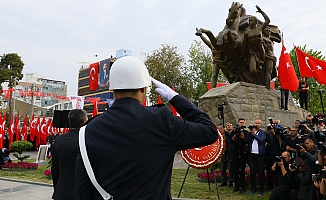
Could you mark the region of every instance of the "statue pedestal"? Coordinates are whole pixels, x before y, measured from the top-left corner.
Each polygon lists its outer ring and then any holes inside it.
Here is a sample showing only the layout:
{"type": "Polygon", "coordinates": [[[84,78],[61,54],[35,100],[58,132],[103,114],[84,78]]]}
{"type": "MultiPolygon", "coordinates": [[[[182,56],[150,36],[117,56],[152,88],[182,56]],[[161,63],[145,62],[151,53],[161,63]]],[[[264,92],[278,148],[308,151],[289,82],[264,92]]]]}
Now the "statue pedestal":
{"type": "Polygon", "coordinates": [[[223,101],[227,103],[224,110],[224,119],[225,123],[231,122],[235,126],[239,118],[244,118],[246,121],[246,125],[253,124],[255,119],[260,118],[264,128],[269,123],[268,119],[271,117],[274,119],[280,119],[283,126],[293,126],[296,119],[303,120],[310,113],[307,111],[295,105],[290,92],[289,97],[288,110],[286,111],[280,109],[280,91],[274,91],[266,89],[265,86],[242,82],[239,82],[212,89],[199,98],[199,107],[210,116],[214,124],[222,128],[222,120],[218,118],[219,113],[218,109],[218,105],[222,103],[223,101]]]}

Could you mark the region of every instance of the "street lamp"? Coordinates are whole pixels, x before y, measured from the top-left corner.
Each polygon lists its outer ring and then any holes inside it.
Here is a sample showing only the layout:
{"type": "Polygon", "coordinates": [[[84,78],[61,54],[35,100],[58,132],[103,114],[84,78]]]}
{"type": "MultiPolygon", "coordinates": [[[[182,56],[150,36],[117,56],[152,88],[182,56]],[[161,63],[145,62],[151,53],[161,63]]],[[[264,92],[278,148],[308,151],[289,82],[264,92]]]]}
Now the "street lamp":
{"type": "Polygon", "coordinates": [[[31,98],[32,96],[31,103],[31,116],[30,114],[31,118],[34,112],[34,90],[36,86],[34,83],[30,86],[31,90],[31,96],[32,94],[31,98]]]}

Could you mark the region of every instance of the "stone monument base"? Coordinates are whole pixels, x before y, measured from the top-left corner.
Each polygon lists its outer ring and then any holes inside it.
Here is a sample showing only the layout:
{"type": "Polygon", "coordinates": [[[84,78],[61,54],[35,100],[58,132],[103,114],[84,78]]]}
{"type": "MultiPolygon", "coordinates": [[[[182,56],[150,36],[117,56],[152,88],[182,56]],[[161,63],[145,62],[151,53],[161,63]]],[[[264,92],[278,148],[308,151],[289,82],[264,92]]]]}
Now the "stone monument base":
{"type": "Polygon", "coordinates": [[[246,119],[246,125],[253,124],[255,119],[260,118],[264,127],[269,124],[269,118],[280,119],[283,126],[293,126],[296,119],[304,120],[307,115],[311,113],[295,105],[290,92],[289,97],[288,110],[280,110],[280,91],[274,91],[266,89],[264,86],[241,82],[231,84],[211,89],[199,98],[199,107],[210,116],[214,124],[220,127],[223,127],[223,123],[217,106],[223,102],[223,101],[227,103],[224,110],[224,118],[225,124],[229,122],[235,125],[240,117],[246,119]]]}

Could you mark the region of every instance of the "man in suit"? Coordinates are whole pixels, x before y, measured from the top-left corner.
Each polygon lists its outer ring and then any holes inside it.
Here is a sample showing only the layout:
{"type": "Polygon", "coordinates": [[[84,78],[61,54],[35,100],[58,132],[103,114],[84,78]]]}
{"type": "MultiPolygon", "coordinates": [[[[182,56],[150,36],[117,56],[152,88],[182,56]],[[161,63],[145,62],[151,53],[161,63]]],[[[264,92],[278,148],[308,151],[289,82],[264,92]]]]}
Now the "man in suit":
{"type": "MultiPolygon", "coordinates": [[[[112,106],[105,112],[88,123],[85,132],[85,140],[87,153],[96,179],[99,185],[116,199],[126,199],[130,200],[137,199],[147,200],[158,199],[172,199],[170,192],[172,169],[175,153],[180,150],[198,147],[212,144],[217,140],[218,132],[208,115],[191,103],[184,96],[180,95],[164,84],[154,79],[151,80],[156,87],[155,91],[166,101],[170,102],[182,118],[173,115],[168,107],[161,104],[154,106],[141,106],[146,96],[146,88],[152,83],[145,64],[136,57],[127,56],[118,59],[111,67],[109,89],[113,90],[115,100],[112,106]]],[[[76,164],[76,199],[81,200],[103,199],[92,184],[86,172],[80,152],[78,154],[76,164]]]]}
{"type": "Polygon", "coordinates": [[[101,68],[100,75],[100,86],[103,87],[104,87],[109,85],[109,70],[107,64],[108,63],[103,63],[102,70],[101,68]]]}
{"type": "Polygon", "coordinates": [[[75,199],[75,165],[78,149],[78,136],[79,130],[87,120],[87,114],[85,110],[79,109],[74,109],[69,112],[68,117],[69,122],[70,126],[70,131],[57,137],[55,141],[53,146],[52,157],[52,168],[51,166],[52,173],[54,192],[52,198],[55,200],[70,200],[75,199]]]}

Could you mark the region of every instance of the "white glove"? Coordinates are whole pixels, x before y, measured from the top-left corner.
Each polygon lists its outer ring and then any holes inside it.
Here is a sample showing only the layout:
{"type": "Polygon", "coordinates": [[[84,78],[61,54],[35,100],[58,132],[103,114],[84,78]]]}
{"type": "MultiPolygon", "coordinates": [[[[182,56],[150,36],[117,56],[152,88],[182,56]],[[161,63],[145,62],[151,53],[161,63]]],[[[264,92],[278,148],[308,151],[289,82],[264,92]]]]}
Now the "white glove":
{"type": "Polygon", "coordinates": [[[151,79],[151,80],[156,87],[155,91],[159,94],[160,94],[162,98],[166,101],[169,101],[175,96],[179,94],[177,93],[168,86],[165,84],[161,83],[161,82],[154,79],[155,78],[150,77],[151,79]]]}

